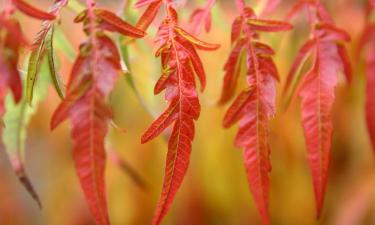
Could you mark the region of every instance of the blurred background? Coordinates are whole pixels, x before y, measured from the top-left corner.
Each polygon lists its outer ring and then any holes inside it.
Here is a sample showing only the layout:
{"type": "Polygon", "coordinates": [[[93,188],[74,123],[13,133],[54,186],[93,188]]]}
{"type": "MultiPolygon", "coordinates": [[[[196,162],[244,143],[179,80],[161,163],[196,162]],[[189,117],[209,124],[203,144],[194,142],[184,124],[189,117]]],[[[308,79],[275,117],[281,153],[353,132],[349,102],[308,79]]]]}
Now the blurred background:
{"type": "MultiPolygon", "coordinates": [[[[364,120],[364,92],[365,78],[363,61],[356,52],[357,44],[365,23],[365,0],[324,0],[325,4],[338,26],[348,31],[353,39],[348,46],[355,71],[352,85],[347,84],[341,74],[334,111],[334,134],[330,175],[323,216],[319,221],[315,220],[315,207],[310,172],[307,164],[305,144],[300,120],[299,99],[294,99],[288,109],[283,109],[281,91],[289,68],[299,48],[308,37],[308,27],[303,15],[292,23],[296,28],[290,32],[262,35],[262,39],[272,45],[276,52],[275,60],[282,78],[278,88],[278,113],[271,125],[271,157],[273,168],[271,175],[270,213],[273,225],[375,225],[375,162],[364,120]]],[[[187,175],[163,224],[168,225],[257,225],[261,223],[248,187],[241,152],[232,145],[237,127],[225,130],[220,126],[227,106],[217,106],[224,74],[222,69],[230,50],[230,25],[238,13],[232,0],[218,0],[213,9],[213,25],[210,34],[200,34],[201,39],[214,43],[218,43],[222,46],[217,52],[200,52],[208,78],[206,91],[201,94],[202,113],[197,125],[190,165],[187,175]]],[[[128,46],[131,71],[139,96],[132,90],[124,77],[119,80],[111,97],[116,123],[126,129],[126,134],[113,129],[108,137],[108,148],[118,153],[128,165],[135,169],[144,182],[144,187],[140,187],[113,161],[108,160],[106,173],[110,217],[113,225],[137,225],[150,224],[162,185],[167,144],[163,136],[142,146],[139,138],[152,121],[166,106],[163,95],[153,96],[153,87],[160,74],[160,61],[153,56],[157,47],[154,43],[155,33],[163,12],[150,28],[147,37],[128,46]]],[[[0,153],[0,225],[94,225],[78,182],[71,156],[72,143],[69,132],[69,123],[65,123],[54,132],[49,131],[49,119],[60,101],[51,84],[48,93],[30,122],[26,147],[26,168],[42,201],[44,209],[40,210],[18,181],[11,168],[3,149],[0,153]]],[[[73,19],[77,13],[74,5],[64,9],[61,18],[60,33],[56,39],[59,69],[64,81],[68,79],[71,66],[79,45],[85,38],[80,24],[74,24],[73,19]]],[[[26,37],[31,41],[37,32],[41,23],[17,13],[26,37]]],[[[182,27],[188,27],[188,18],[193,10],[204,5],[206,1],[190,0],[179,10],[182,27]]],[[[268,17],[281,20],[296,0],[286,0],[268,17]]],[[[120,0],[97,0],[100,6],[117,11],[123,6],[120,0]]],[[[125,16],[133,25],[142,11],[130,6],[125,16]]],[[[29,0],[32,4],[46,10],[53,1],[29,0]]],[[[256,6],[257,1],[248,1],[250,6],[256,6]]],[[[27,59],[28,51],[23,51],[23,58],[27,59]]],[[[245,78],[241,77],[239,82],[244,83],[245,78]]],[[[46,76],[42,69],[41,77],[46,76]]]]}

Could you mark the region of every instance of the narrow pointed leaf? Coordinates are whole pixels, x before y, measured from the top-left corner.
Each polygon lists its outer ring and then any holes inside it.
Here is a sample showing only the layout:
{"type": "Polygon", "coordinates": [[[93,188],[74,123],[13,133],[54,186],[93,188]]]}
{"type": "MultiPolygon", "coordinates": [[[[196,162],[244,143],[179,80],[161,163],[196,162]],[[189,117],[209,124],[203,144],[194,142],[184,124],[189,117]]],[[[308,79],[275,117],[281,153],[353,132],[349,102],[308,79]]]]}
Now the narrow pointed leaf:
{"type": "Polygon", "coordinates": [[[53,26],[47,34],[45,41],[46,54],[48,61],[49,68],[52,82],[59,96],[59,97],[63,99],[65,95],[64,87],[60,76],[56,70],[55,65],[55,59],[53,44],[54,31],[55,29],[53,26]]]}
{"type": "Polygon", "coordinates": [[[144,31],[137,28],[124,21],[115,14],[107,10],[101,9],[96,9],[95,12],[97,16],[98,17],[103,20],[104,24],[104,28],[111,31],[115,31],[129,37],[138,38],[145,36],[146,33],[144,31]]]}
{"type": "Polygon", "coordinates": [[[54,20],[56,15],[42,11],[34,7],[28,3],[23,0],[12,0],[12,2],[19,10],[28,15],[34,18],[42,20],[54,20]]]}
{"type": "Polygon", "coordinates": [[[205,50],[215,50],[219,48],[221,46],[217,44],[213,44],[202,41],[193,36],[181,28],[178,27],[174,27],[175,31],[180,35],[193,44],[198,48],[205,50]]]}
{"type": "Polygon", "coordinates": [[[153,1],[147,8],[138,21],[136,25],[136,27],[142,30],[147,30],[150,25],[155,18],[162,4],[162,0],[156,0],[158,1],[153,1]]]}
{"type": "Polygon", "coordinates": [[[249,19],[246,21],[254,30],[258,31],[267,32],[274,32],[285,31],[289,30],[293,28],[293,26],[288,23],[280,21],[267,20],[255,19],[249,19]]]}

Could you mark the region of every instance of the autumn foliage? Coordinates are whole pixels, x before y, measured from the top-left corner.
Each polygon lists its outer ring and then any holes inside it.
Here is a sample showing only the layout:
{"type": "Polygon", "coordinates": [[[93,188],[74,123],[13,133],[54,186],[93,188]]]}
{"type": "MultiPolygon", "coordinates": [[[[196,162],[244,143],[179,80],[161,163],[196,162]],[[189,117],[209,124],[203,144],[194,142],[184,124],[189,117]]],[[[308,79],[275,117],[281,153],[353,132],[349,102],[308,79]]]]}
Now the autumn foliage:
{"type": "MultiPolygon", "coordinates": [[[[33,117],[38,118],[40,109],[46,101],[49,121],[42,119],[54,132],[49,135],[58,135],[63,122],[69,120],[72,159],[81,189],[93,221],[99,225],[115,224],[112,218],[113,186],[107,183],[115,182],[109,164],[119,168],[145,193],[156,190],[156,185],[145,181],[142,170],[133,168],[121,155],[122,151],[113,137],[121,136],[127,145],[140,150],[160,145],[166,151],[164,177],[158,201],[154,210],[145,209],[145,200],[137,197],[138,210],[121,209],[140,218],[135,224],[254,224],[276,224],[283,219],[274,211],[289,207],[298,214],[299,206],[277,195],[279,186],[288,185],[289,179],[293,180],[292,168],[281,177],[283,168],[279,161],[308,165],[312,178],[311,195],[315,196],[315,212],[308,210],[319,224],[329,224],[324,213],[337,215],[328,218],[333,224],[346,225],[361,224],[369,207],[372,193],[374,172],[368,171],[357,178],[358,182],[351,190],[356,196],[344,202],[339,211],[334,213],[329,188],[330,181],[340,183],[339,169],[354,167],[344,162],[350,158],[335,150],[340,144],[349,148],[367,139],[375,149],[375,23],[372,19],[375,1],[357,4],[349,0],[340,1],[356,8],[354,19],[363,14],[362,28],[352,32],[344,25],[339,13],[332,10],[337,1],[301,0],[290,1],[270,0],[248,1],[243,0],[223,1],[215,0],[197,1],[153,0],[119,1],[119,5],[108,7],[94,0],[56,0],[40,5],[30,0],[3,0],[0,4],[0,110],[2,142],[13,170],[21,183],[40,208],[45,208],[38,186],[26,170],[26,150],[29,146],[26,137],[33,117]],[[229,166],[230,157],[219,158],[220,149],[237,148],[242,150],[243,170],[253,199],[243,198],[257,209],[257,216],[250,215],[224,221],[210,216],[214,212],[207,202],[219,202],[217,195],[209,193],[223,193],[229,182],[215,182],[229,166]],[[364,97],[363,114],[363,127],[367,128],[364,136],[348,130],[350,125],[350,93],[356,97],[362,90],[364,97]],[[194,156],[210,151],[216,156],[210,160],[220,164],[220,172],[216,168],[208,172],[198,166],[194,156]],[[306,162],[293,155],[292,148],[306,149],[306,162]],[[24,25],[29,18],[40,27],[33,33],[24,25]],[[118,116],[134,113],[123,129],[118,116]],[[123,93],[132,92],[137,103],[131,103],[129,95],[118,98],[118,86],[123,93]],[[360,77],[356,74],[364,74],[365,90],[358,89],[360,77]],[[50,83],[57,96],[48,95],[50,83]],[[204,194],[200,192],[205,184],[211,190],[204,194]],[[117,108],[122,104],[127,109],[122,112],[117,108]],[[177,199],[181,191],[184,199],[177,199]],[[65,23],[73,32],[66,31],[65,23]],[[73,48],[70,39],[77,45],[73,48]],[[298,111],[294,104],[300,104],[298,111]]],[[[144,168],[154,167],[155,157],[151,154],[132,152],[140,157],[144,168]]],[[[72,220],[74,224],[92,224],[78,212],[72,220]]],[[[242,182],[237,170],[231,178],[236,184],[242,182]]],[[[200,158],[209,171],[209,160],[200,158]]],[[[69,151],[69,144],[59,146],[69,151]]],[[[355,119],[356,127],[362,121],[355,119]]],[[[314,205],[309,200],[306,207],[314,205]]]]}

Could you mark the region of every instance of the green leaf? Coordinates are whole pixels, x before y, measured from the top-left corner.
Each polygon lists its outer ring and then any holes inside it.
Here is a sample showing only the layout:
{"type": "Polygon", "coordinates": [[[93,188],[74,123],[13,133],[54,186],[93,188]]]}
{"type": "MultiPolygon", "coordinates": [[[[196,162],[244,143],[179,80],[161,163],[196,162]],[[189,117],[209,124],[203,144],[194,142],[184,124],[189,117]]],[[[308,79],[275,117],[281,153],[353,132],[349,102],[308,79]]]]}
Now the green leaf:
{"type": "Polygon", "coordinates": [[[45,40],[43,39],[39,46],[36,48],[32,50],[29,60],[27,73],[26,92],[26,97],[29,104],[31,105],[33,98],[34,87],[37,75],[40,67],[40,63],[44,53],[43,52],[44,50],[45,40]]]}
{"type": "Polygon", "coordinates": [[[62,83],[61,78],[57,72],[55,68],[54,51],[53,46],[54,26],[52,26],[50,30],[48,32],[46,36],[45,42],[45,46],[47,55],[49,68],[52,81],[57,92],[61,99],[63,99],[65,94],[64,93],[64,88],[62,83]]]}

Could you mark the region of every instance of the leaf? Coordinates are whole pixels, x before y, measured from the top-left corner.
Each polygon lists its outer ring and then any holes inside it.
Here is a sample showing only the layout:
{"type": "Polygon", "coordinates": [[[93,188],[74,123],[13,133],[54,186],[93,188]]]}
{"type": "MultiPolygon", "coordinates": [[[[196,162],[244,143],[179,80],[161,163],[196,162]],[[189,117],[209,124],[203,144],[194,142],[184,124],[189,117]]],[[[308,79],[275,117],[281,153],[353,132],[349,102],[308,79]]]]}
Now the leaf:
{"type": "Polygon", "coordinates": [[[0,27],[0,32],[4,32],[1,37],[0,42],[4,47],[0,51],[0,65],[2,77],[0,81],[0,89],[2,90],[0,93],[0,118],[4,112],[4,102],[7,91],[9,89],[12,91],[15,102],[17,103],[21,100],[22,94],[22,84],[20,76],[18,69],[19,52],[21,47],[21,43],[18,39],[13,37],[13,30],[17,33],[22,34],[20,26],[18,22],[13,20],[6,21],[9,26],[4,27],[0,27]]]}
{"type": "Polygon", "coordinates": [[[135,5],[136,8],[138,8],[148,5],[152,4],[159,1],[161,2],[163,0],[138,0],[135,5]]]}
{"type": "Polygon", "coordinates": [[[54,20],[56,15],[42,11],[34,7],[26,2],[22,0],[12,0],[12,2],[19,10],[28,15],[34,18],[42,20],[54,20]]]}
{"type": "Polygon", "coordinates": [[[271,166],[269,157],[270,151],[270,147],[268,141],[269,131],[268,123],[275,113],[276,80],[274,76],[269,73],[264,73],[263,66],[260,62],[261,55],[256,55],[253,47],[250,44],[247,48],[248,60],[248,73],[249,87],[252,91],[243,92],[233,104],[229,110],[224,121],[224,125],[228,126],[237,121],[240,120],[239,130],[235,139],[235,145],[244,149],[243,155],[251,191],[253,195],[256,204],[261,216],[263,224],[269,224],[268,206],[269,180],[268,174],[271,170],[271,166]]]}
{"type": "Polygon", "coordinates": [[[147,8],[142,15],[138,21],[136,25],[136,27],[143,30],[147,30],[147,29],[155,18],[163,2],[161,1],[163,0],[156,0],[158,1],[153,1],[147,8]]]}
{"type": "Polygon", "coordinates": [[[7,18],[5,18],[5,16],[1,14],[0,15],[0,25],[1,29],[4,29],[8,31],[19,43],[23,45],[28,46],[29,44],[27,40],[24,36],[19,26],[17,21],[7,18]]]}
{"type": "Polygon", "coordinates": [[[223,124],[224,128],[228,128],[234,124],[234,123],[238,122],[241,117],[243,117],[244,110],[246,105],[249,100],[249,99],[254,91],[250,86],[249,88],[241,93],[240,94],[227,111],[227,112],[223,121],[223,124]]]}
{"type": "Polygon", "coordinates": [[[238,16],[233,22],[232,24],[231,37],[231,43],[233,44],[240,37],[242,30],[243,23],[244,19],[242,16],[238,16]]]}
{"type": "MultiPolygon", "coordinates": [[[[50,70],[50,74],[52,78],[55,88],[60,97],[63,97],[63,88],[59,82],[60,79],[55,70],[54,60],[53,45],[54,31],[55,21],[44,21],[32,45],[31,52],[28,64],[26,92],[26,98],[31,106],[33,98],[34,87],[37,77],[39,70],[40,65],[47,50],[47,57],[49,64],[50,70]]],[[[67,4],[67,0],[60,0],[55,2],[51,8],[50,13],[54,15],[59,15],[61,9],[67,4]]]]}
{"type": "Polygon", "coordinates": [[[298,0],[300,1],[296,1],[296,2],[288,13],[287,12],[286,19],[288,21],[293,20],[297,15],[299,13],[303,10],[308,6],[309,6],[310,2],[313,2],[310,0],[298,0]]]}
{"type": "Polygon", "coordinates": [[[87,201],[92,212],[98,224],[103,225],[109,225],[109,220],[107,210],[107,204],[105,192],[104,176],[105,166],[105,151],[104,140],[108,130],[108,124],[112,115],[110,108],[107,102],[108,96],[112,89],[121,69],[119,54],[115,45],[107,36],[96,36],[96,42],[97,46],[91,48],[87,48],[90,42],[84,44],[81,48],[81,54],[77,59],[71,73],[71,78],[68,85],[67,95],[54,114],[52,121],[53,128],[69,116],[72,124],[72,137],[74,141],[73,155],[78,176],[87,201]]]}
{"type": "Polygon", "coordinates": [[[247,24],[249,24],[251,28],[257,31],[270,32],[277,32],[290,30],[294,27],[288,23],[280,21],[269,20],[255,19],[247,19],[247,24]]]}
{"type": "Polygon", "coordinates": [[[188,54],[195,72],[201,84],[201,89],[202,93],[205,89],[206,85],[206,76],[201,59],[200,60],[199,56],[194,47],[190,42],[178,37],[176,37],[177,41],[176,44],[178,44],[180,48],[181,48],[188,54]]]}
{"type": "Polygon", "coordinates": [[[308,52],[314,49],[314,60],[312,68],[304,76],[302,83],[299,88],[299,95],[302,99],[301,107],[302,117],[302,123],[304,130],[306,144],[307,148],[309,165],[311,170],[315,197],[317,218],[319,218],[322,212],[328,176],[329,164],[331,156],[331,149],[333,129],[332,120],[332,111],[335,95],[335,88],[337,83],[337,79],[336,75],[339,70],[344,70],[348,77],[351,72],[349,61],[346,51],[340,42],[346,42],[350,41],[350,37],[347,32],[335,26],[331,17],[322,4],[318,1],[312,1],[304,0],[300,3],[297,3],[293,9],[293,13],[298,11],[307,5],[315,13],[310,13],[309,18],[310,26],[314,28],[311,31],[312,40],[308,41],[301,49],[293,65],[287,81],[287,89],[289,89],[295,73],[299,66],[307,56],[308,52]]]}
{"type": "MultiPolygon", "coordinates": [[[[34,48],[31,53],[29,58],[27,74],[26,97],[29,104],[31,105],[33,97],[34,87],[37,75],[39,71],[40,64],[44,54],[44,37],[43,37],[38,46],[39,47],[34,48]]],[[[39,42],[39,40],[36,41],[39,42]]]]}
{"type": "Polygon", "coordinates": [[[297,54],[289,72],[287,78],[284,90],[284,93],[286,97],[284,100],[286,106],[288,106],[290,102],[290,100],[293,95],[297,85],[300,78],[299,74],[303,64],[304,64],[308,57],[310,52],[313,50],[316,45],[316,39],[310,39],[301,47],[297,54]],[[294,77],[297,75],[297,78],[294,77]]]}
{"type": "Polygon", "coordinates": [[[317,218],[321,213],[323,205],[328,176],[333,129],[332,124],[332,109],[334,101],[334,92],[337,81],[336,74],[341,66],[341,62],[337,53],[337,49],[335,45],[331,43],[317,41],[314,64],[311,70],[305,76],[302,82],[299,93],[302,99],[301,107],[302,115],[302,122],[304,129],[305,137],[308,153],[308,158],[313,180],[317,211],[317,218]]]}
{"type": "Polygon", "coordinates": [[[178,116],[178,112],[179,104],[177,102],[170,104],[170,105],[166,111],[159,116],[142,136],[141,143],[144,144],[158,136],[168,127],[176,120],[178,116]]]}
{"type": "Polygon", "coordinates": [[[219,103],[223,104],[229,101],[232,97],[234,95],[237,84],[237,81],[242,70],[243,61],[242,59],[244,58],[242,52],[245,46],[248,42],[248,40],[244,39],[242,39],[237,42],[232,51],[224,67],[225,73],[222,91],[222,94],[219,103]]]}
{"type": "Polygon", "coordinates": [[[108,132],[108,126],[112,120],[112,111],[108,103],[108,98],[121,71],[120,55],[115,44],[102,32],[106,30],[130,29],[130,35],[135,36],[133,28],[125,27],[123,21],[119,21],[115,18],[105,12],[99,11],[98,15],[96,10],[93,4],[88,4],[88,8],[82,19],[85,25],[84,29],[89,39],[80,46],[80,53],[73,66],[67,89],[67,94],[54,113],[51,122],[51,128],[53,129],[66,119],[70,119],[72,126],[71,135],[74,141],[73,158],[80,183],[90,209],[98,225],[110,225],[107,209],[107,202],[105,190],[105,165],[106,161],[105,144],[105,138],[108,132]],[[103,26],[103,22],[110,19],[115,19],[109,22],[103,26]],[[97,20],[99,16],[102,20],[97,20]]]}
{"type": "Polygon", "coordinates": [[[215,44],[211,44],[200,40],[190,34],[181,28],[176,26],[175,28],[174,28],[176,32],[191,43],[195,45],[198,48],[204,50],[217,50],[220,46],[221,45],[215,44]]]}
{"type": "Polygon", "coordinates": [[[215,0],[208,0],[205,7],[194,10],[190,17],[189,21],[191,29],[190,30],[192,34],[196,35],[200,33],[203,26],[207,33],[210,31],[211,27],[212,20],[211,13],[211,9],[215,3],[215,0]]]}
{"type": "Polygon", "coordinates": [[[129,37],[138,38],[145,36],[146,34],[144,31],[132,26],[123,20],[113,13],[107,10],[103,9],[95,9],[95,13],[97,17],[103,20],[102,25],[104,29],[111,31],[115,31],[129,37]]]}
{"type": "Polygon", "coordinates": [[[317,33],[317,37],[318,37],[323,40],[330,41],[341,41],[346,42],[350,41],[350,37],[348,33],[332,24],[326,23],[321,23],[316,25],[317,33]]]}
{"type": "Polygon", "coordinates": [[[169,139],[164,181],[162,191],[153,220],[152,224],[159,225],[167,213],[177,192],[181,185],[188,168],[195,129],[194,121],[197,120],[200,114],[200,105],[195,83],[194,74],[198,76],[202,84],[202,91],[205,84],[205,73],[200,59],[195,49],[197,47],[208,50],[215,50],[218,46],[198,40],[193,36],[189,34],[178,26],[176,13],[172,5],[167,5],[169,12],[169,16],[160,24],[158,35],[158,41],[160,45],[156,55],[161,56],[161,60],[163,73],[155,87],[155,94],[165,89],[165,97],[169,104],[168,108],[155,120],[143,135],[141,141],[145,143],[160,135],[166,129],[172,124],[173,128],[169,139]]]}
{"type": "Polygon", "coordinates": [[[314,9],[316,15],[313,16],[316,18],[310,18],[312,19],[308,22],[311,24],[315,25],[316,21],[333,24],[334,22],[329,14],[326,10],[324,6],[319,2],[321,1],[311,0],[300,0],[296,2],[288,13],[285,20],[289,21],[295,18],[297,15],[299,13],[305,9],[308,9],[310,6],[310,9],[314,9]]]}
{"type": "Polygon", "coordinates": [[[45,42],[45,46],[47,54],[48,63],[51,77],[52,80],[55,88],[59,96],[63,99],[65,95],[64,91],[64,87],[60,77],[57,72],[55,66],[55,61],[54,56],[55,58],[53,47],[53,40],[54,32],[54,28],[53,26],[47,34],[45,42]]]}
{"type": "Polygon", "coordinates": [[[83,65],[88,64],[90,59],[85,57],[81,55],[76,60],[73,66],[71,74],[71,79],[68,84],[67,93],[64,99],[55,111],[52,117],[51,122],[51,129],[54,129],[62,122],[67,118],[71,109],[74,105],[74,103],[84,95],[92,85],[92,80],[90,76],[84,73],[81,77],[73,79],[73,75],[76,74],[82,73],[83,65]]]}
{"type": "Polygon", "coordinates": [[[260,214],[263,225],[270,224],[268,208],[269,196],[269,174],[271,170],[269,136],[269,121],[275,116],[276,83],[279,79],[278,71],[272,59],[274,52],[272,48],[258,40],[258,31],[275,32],[286,30],[292,27],[286,23],[266,20],[252,19],[257,17],[251,8],[245,7],[241,7],[243,11],[241,17],[237,17],[232,27],[235,31],[232,35],[232,40],[235,44],[229,57],[224,67],[225,73],[223,89],[220,102],[225,103],[231,98],[235,91],[237,80],[241,72],[242,56],[246,56],[246,72],[247,88],[243,90],[228,109],[223,121],[223,127],[228,128],[239,121],[239,128],[235,140],[235,145],[243,150],[244,163],[246,169],[248,182],[257,208],[260,214]],[[247,23],[240,26],[240,21],[246,19],[247,23]],[[243,32],[244,36],[237,41],[240,32],[243,32]]]}

